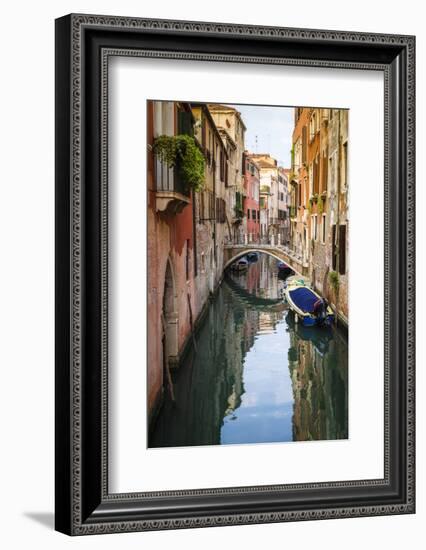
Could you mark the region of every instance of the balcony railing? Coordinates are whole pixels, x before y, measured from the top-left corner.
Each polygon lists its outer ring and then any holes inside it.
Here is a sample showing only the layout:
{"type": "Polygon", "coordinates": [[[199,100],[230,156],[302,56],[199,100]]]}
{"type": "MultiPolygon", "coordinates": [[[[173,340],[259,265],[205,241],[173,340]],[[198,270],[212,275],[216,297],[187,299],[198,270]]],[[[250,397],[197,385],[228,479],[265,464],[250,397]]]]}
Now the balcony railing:
{"type": "Polygon", "coordinates": [[[167,211],[170,213],[180,213],[186,205],[190,203],[190,188],[183,180],[176,167],[171,168],[164,162],[157,158],[154,158],[154,178],[156,194],[156,206],[158,211],[167,211]]]}
{"type": "Polygon", "coordinates": [[[157,158],[155,161],[155,176],[156,190],[159,191],[174,192],[190,197],[190,192],[189,187],[183,180],[176,167],[172,168],[168,167],[166,163],[157,158]]]}

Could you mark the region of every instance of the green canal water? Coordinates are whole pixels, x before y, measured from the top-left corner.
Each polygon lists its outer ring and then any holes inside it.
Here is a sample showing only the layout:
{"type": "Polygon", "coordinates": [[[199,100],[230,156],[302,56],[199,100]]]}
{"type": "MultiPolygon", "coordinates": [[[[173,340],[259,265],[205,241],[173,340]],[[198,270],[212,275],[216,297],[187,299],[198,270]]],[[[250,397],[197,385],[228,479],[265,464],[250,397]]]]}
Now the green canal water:
{"type": "Polygon", "coordinates": [[[192,347],[180,366],[173,374],[175,403],[171,402],[166,389],[165,401],[149,438],[149,447],[189,446],[344,439],[348,438],[348,344],[346,335],[337,328],[304,328],[294,323],[294,318],[280,298],[284,282],[278,275],[277,260],[261,253],[258,261],[250,264],[248,270],[243,274],[228,273],[211,302],[196,336],[196,350],[192,347]]]}

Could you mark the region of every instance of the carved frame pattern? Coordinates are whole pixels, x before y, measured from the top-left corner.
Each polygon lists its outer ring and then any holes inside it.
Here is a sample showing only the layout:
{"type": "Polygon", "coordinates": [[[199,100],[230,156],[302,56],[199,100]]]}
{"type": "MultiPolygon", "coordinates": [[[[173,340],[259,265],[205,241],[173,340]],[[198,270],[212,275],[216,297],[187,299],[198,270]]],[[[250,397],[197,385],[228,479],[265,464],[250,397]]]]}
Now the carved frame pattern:
{"type": "MultiPolygon", "coordinates": [[[[69,424],[69,472],[61,475],[69,484],[68,503],[66,507],[62,496],[57,497],[57,529],[75,535],[226,525],[410,513],[414,513],[414,321],[414,239],[415,99],[414,82],[415,78],[414,37],[324,30],[292,29],[273,27],[85,15],[67,16],[70,67],[69,72],[70,131],[69,189],[70,287],[69,291],[70,307],[69,329],[69,389],[70,393],[69,424]],[[268,512],[196,514],[187,517],[144,519],[142,512],[138,518],[119,521],[116,514],[87,517],[83,512],[84,481],[82,471],[84,434],[82,430],[83,340],[82,319],[84,315],[84,295],[82,287],[84,276],[84,205],[82,185],[84,178],[83,168],[85,155],[82,139],[82,122],[85,115],[83,102],[84,34],[87,29],[183,34],[298,41],[315,43],[387,46],[398,48],[406,57],[406,76],[402,86],[407,108],[405,143],[406,156],[404,197],[405,235],[404,264],[406,268],[406,294],[403,303],[405,310],[405,347],[398,352],[405,364],[404,376],[406,413],[405,422],[406,451],[404,477],[405,496],[402,502],[356,506],[323,506],[268,512]]],[[[390,63],[375,63],[326,59],[199,53],[113,47],[104,47],[101,54],[101,118],[100,130],[101,194],[101,276],[101,410],[100,415],[102,439],[101,496],[103,503],[135,503],[146,498],[210,495],[244,495],[316,489],[336,489],[387,486],[390,482],[390,417],[392,405],[390,390],[391,311],[390,278],[392,243],[389,230],[392,214],[390,210],[390,165],[394,122],[391,118],[392,97],[390,63]],[[108,303],[108,220],[107,211],[108,189],[108,60],[112,56],[132,56],[248,63],[266,63],[349,69],[363,69],[383,71],[385,80],[385,197],[385,388],[385,475],[383,480],[344,481],[340,482],[217,489],[147,493],[109,494],[107,469],[108,365],[107,339],[108,303]]],[[[57,376],[61,376],[62,362],[57,358],[57,376]]],[[[61,193],[61,182],[57,175],[57,193],[61,193]]],[[[64,414],[58,406],[57,415],[64,414]]]]}

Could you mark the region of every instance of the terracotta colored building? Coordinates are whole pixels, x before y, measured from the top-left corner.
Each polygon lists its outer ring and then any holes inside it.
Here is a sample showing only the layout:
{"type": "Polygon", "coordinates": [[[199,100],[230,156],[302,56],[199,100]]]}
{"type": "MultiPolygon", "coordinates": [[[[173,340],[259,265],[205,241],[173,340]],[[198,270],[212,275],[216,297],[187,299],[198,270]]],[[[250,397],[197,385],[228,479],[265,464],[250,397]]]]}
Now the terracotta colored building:
{"type": "Polygon", "coordinates": [[[193,117],[189,104],[170,102],[150,101],[147,108],[148,132],[147,184],[148,200],[147,217],[148,237],[148,336],[148,408],[150,415],[154,414],[160,403],[162,397],[164,373],[167,362],[178,362],[180,353],[190,328],[190,316],[188,304],[194,305],[194,267],[193,194],[181,179],[178,173],[153,155],[152,148],[154,139],[162,134],[171,136],[184,133],[191,133],[193,117]]]}
{"type": "Polygon", "coordinates": [[[223,270],[223,255],[224,243],[230,234],[226,216],[227,186],[229,159],[227,147],[212,117],[208,105],[161,101],[149,101],[148,106],[148,146],[147,173],[148,205],[147,209],[148,245],[148,410],[150,423],[155,416],[161,403],[168,370],[178,365],[191,339],[194,328],[201,318],[209,297],[221,281],[223,270]],[[162,135],[173,136],[189,135],[204,156],[204,182],[201,190],[195,191],[189,187],[178,170],[170,168],[153,153],[154,139],[162,135]]]}

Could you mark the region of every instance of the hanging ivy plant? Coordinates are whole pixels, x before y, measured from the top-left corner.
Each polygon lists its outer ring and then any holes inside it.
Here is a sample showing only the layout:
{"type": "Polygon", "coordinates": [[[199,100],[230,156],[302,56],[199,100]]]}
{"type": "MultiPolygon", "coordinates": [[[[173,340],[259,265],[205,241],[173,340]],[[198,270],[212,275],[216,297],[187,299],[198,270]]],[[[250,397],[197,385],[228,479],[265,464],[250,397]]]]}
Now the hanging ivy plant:
{"type": "Polygon", "coordinates": [[[183,134],[179,135],[173,136],[162,135],[154,139],[153,148],[154,155],[156,155],[171,168],[176,167],[185,183],[195,191],[200,191],[204,185],[205,177],[205,160],[203,154],[197,146],[193,137],[183,134]]]}
{"type": "Polygon", "coordinates": [[[336,301],[337,303],[339,296],[339,289],[340,285],[339,274],[335,271],[330,271],[328,275],[329,281],[330,284],[334,292],[336,301]]]}

